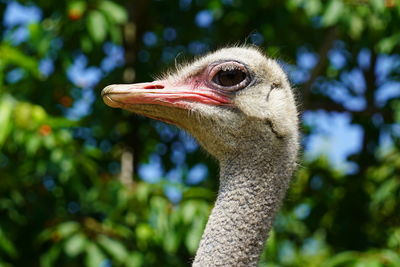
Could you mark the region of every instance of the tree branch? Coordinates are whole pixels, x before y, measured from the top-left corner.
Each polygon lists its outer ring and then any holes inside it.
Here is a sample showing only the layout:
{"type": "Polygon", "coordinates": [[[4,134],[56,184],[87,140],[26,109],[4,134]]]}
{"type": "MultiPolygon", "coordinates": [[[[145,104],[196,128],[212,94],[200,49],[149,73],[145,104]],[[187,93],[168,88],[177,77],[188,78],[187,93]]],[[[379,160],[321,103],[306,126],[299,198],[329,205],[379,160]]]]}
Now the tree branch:
{"type": "Polygon", "coordinates": [[[303,101],[302,101],[304,109],[309,109],[308,107],[310,100],[311,89],[313,84],[317,78],[321,75],[327,64],[328,60],[328,53],[337,37],[338,32],[337,27],[331,27],[328,31],[318,53],[319,57],[319,61],[312,71],[310,77],[306,83],[302,86],[303,96],[303,101]]]}

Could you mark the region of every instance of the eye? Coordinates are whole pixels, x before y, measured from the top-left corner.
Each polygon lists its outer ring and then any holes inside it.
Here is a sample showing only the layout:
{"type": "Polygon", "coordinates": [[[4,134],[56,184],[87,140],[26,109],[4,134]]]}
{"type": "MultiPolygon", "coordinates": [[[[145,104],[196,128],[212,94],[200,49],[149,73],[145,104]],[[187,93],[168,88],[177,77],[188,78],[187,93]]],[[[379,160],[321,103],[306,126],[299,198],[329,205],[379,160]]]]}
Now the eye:
{"type": "Polygon", "coordinates": [[[217,87],[223,90],[227,90],[232,91],[241,89],[245,87],[250,83],[250,79],[247,68],[242,64],[235,61],[228,61],[214,66],[211,70],[209,75],[211,78],[211,82],[217,87]]]}
{"type": "Polygon", "coordinates": [[[246,73],[238,69],[234,69],[232,70],[221,70],[213,77],[213,81],[217,84],[221,86],[228,87],[234,86],[246,79],[246,73]]]}

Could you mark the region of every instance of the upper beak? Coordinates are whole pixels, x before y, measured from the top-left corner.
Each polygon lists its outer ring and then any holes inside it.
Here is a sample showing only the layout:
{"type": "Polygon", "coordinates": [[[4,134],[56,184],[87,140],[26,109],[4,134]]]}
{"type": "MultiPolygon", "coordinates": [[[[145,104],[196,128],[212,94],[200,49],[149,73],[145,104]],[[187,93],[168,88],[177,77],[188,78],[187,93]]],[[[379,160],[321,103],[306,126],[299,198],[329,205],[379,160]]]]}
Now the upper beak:
{"type": "Polygon", "coordinates": [[[159,80],[154,82],[131,84],[120,84],[110,85],[103,89],[101,94],[105,103],[111,107],[124,107],[125,105],[144,104],[153,104],[176,107],[186,109],[190,109],[190,107],[194,102],[212,105],[228,105],[231,103],[229,97],[221,92],[205,87],[190,88],[190,85],[179,85],[173,84],[165,80],[159,80]]]}

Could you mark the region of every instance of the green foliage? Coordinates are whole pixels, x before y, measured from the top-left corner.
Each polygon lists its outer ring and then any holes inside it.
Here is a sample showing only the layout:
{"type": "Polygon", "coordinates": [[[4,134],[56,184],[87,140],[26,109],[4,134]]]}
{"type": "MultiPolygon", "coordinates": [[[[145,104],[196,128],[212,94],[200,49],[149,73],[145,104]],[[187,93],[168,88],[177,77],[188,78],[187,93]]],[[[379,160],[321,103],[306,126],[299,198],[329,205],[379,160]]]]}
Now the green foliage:
{"type": "MultiPolygon", "coordinates": [[[[318,63],[302,73],[307,79],[295,83],[304,111],[323,110],[348,114],[352,123],[363,131],[360,150],[349,156],[347,160],[354,167],[352,172],[333,166],[325,155],[308,158],[307,147],[289,193],[261,259],[260,266],[400,266],[400,144],[399,140],[400,104],[398,96],[378,101],[383,85],[400,81],[399,44],[400,5],[398,1],[313,0],[263,1],[179,1],[117,1],[101,0],[56,2],[40,0],[34,2],[43,14],[42,20],[26,25],[27,38],[19,42],[14,39],[20,26],[2,26],[0,46],[0,266],[188,266],[196,250],[217,190],[217,170],[215,162],[194,146],[175,128],[106,107],[100,99],[100,90],[107,84],[148,80],[182,54],[189,56],[228,44],[246,42],[259,44],[271,56],[280,58],[294,68],[300,51],[305,50],[315,56],[318,63]],[[86,80],[72,81],[70,72],[78,55],[85,54],[88,66],[108,65],[102,61],[108,55],[110,42],[125,48],[125,65],[99,69],[100,81],[93,86],[86,80]],[[157,155],[164,170],[159,182],[151,184],[140,180],[138,169],[148,162],[157,155]],[[134,175],[128,183],[119,176],[123,153],[134,148],[134,175]],[[209,177],[198,185],[189,184],[188,172],[199,162],[207,165],[209,177]],[[67,114],[81,102],[87,91],[93,92],[95,99],[88,113],[76,118],[67,114]],[[196,15],[208,9],[213,20],[207,28],[196,25],[196,15]],[[340,94],[356,97],[366,105],[356,108],[335,98],[340,94]],[[347,75],[353,77],[353,70],[359,71],[364,90],[342,79],[347,75]],[[175,203],[165,195],[170,186],[182,191],[182,199],[175,203]],[[378,76],[377,64],[384,58],[393,58],[384,75],[378,76]],[[167,172],[178,167],[182,172],[182,181],[167,179],[167,172]],[[40,67],[45,59],[51,59],[55,69],[47,74],[40,67]],[[334,50],[342,53],[343,65],[334,64],[330,55],[334,50]],[[367,54],[367,64],[360,64],[362,53],[367,54]],[[390,139],[389,144],[384,142],[385,136],[390,139]]],[[[312,125],[303,125],[305,142],[319,130],[312,125]]],[[[0,5],[1,13],[9,2],[4,0],[0,5]]],[[[26,1],[18,1],[24,5],[31,5],[26,1]]]]}

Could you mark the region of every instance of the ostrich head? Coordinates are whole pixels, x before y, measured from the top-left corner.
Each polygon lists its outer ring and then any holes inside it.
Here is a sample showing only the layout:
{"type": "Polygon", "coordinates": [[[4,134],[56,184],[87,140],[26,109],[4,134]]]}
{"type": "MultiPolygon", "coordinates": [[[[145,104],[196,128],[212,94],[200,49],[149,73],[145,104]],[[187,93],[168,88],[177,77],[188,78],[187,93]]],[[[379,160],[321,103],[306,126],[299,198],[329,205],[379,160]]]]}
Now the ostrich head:
{"type": "Polygon", "coordinates": [[[190,132],[206,150],[217,158],[220,164],[220,184],[218,196],[204,232],[192,266],[256,266],[269,230],[287,189],[296,164],[298,146],[298,123],[296,107],[292,91],[285,74],[274,60],[264,57],[257,49],[248,47],[235,47],[218,50],[182,67],[158,80],[148,83],[107,86],[101,93],[106,104],[112,107],[117,107],[176,125],[190,132]]]}
{"type": "Polygon", "coordinates": [[[229,155],[234,156],[245,151],[251,155],[261,144],[269,149],[278,149],[282,144],[282,139],[297,145],[297,111],[291,88],[285,74],[274,60],[265,57],[257,49],[250,47],[235,47],[222,49],[200,58],[192,63],[178,68],[172,73],[166,75],[160,79],[147,83],[116,85],[110,85],[103,90],[102,95],[105,102],[108,106],[122,108],[140,114],[176,125],[191,133],[209,153],[220,159],[229,155]]]}

